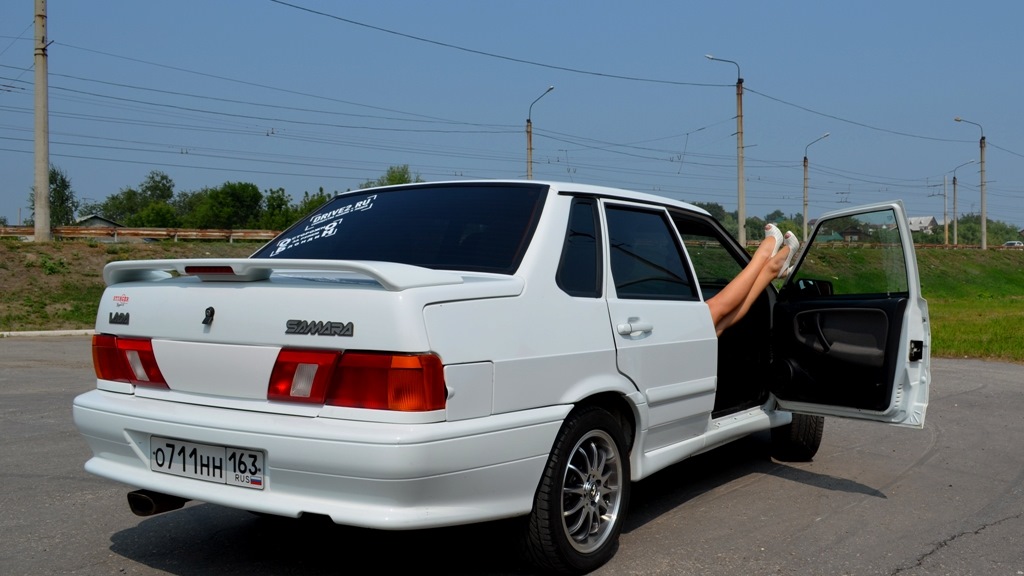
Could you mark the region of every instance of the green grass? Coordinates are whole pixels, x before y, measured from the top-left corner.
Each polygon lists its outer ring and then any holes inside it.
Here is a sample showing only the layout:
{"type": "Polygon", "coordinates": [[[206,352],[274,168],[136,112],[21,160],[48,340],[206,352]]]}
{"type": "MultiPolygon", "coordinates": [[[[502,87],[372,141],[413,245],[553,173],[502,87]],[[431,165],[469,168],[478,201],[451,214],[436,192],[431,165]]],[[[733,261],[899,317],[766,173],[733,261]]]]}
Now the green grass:
{"type": "Polygon", "coordinates": [[[932,319],[933,354],[937,356],[999,359],[1024,363],[1024,312],[1024,298],[1013,299],[995,299],[984,301],[938,299],[928,302],[932,319]]]}
{"type": "Polygon", "coordinates": [[[198,242],[135,243],[107,244],[92,241],[59,241],[48,243],[26,243],[11,239],[1,239],[0,244],[0,332],[90,328],[95,325],[97,309],[104,289],[102,270],[106,263],[117,260],[134,259],[213,257],[246,257],[259,246],[249,243],[198,242]]]}
{"type": "Polygon", "coordinates": [[[933,355],[943,357],[962,357],[996,359],[1024,363],[1024,250],[991,250],[984,252],[973,250],[917,249],[917,255],[923,295],[928,300],[932,324],[933,355]]]}

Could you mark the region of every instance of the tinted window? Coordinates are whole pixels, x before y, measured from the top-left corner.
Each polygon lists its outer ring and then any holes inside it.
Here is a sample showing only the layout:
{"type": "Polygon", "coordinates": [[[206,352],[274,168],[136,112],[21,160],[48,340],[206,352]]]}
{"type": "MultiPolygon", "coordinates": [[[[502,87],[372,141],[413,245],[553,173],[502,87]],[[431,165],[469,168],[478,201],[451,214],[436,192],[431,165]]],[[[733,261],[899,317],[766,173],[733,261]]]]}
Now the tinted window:
{"type": "Polygon", "coordinates": [[[255,254],[254,258],[278,258],[387,261],[438,269],[451,269],[511,273],[517,268],[530,241],[545,198],[546,187],[537,185],[449,185],[419,186],[379,191],[362,191],[338,196],[299,222],[255,254]]]}
{"type": "Polygon", "coordinates": [[[594,200],[590,199],[578,199],[573,202],[561,259],[556,276],[557,285],[568,294],[579,297],[599,297],[601,293],[601,254],[599,249],[597,217],[594,200]]]}
{"type": "Polygon", "coordinates": [[[675,232],[664,212],[611,207],[606,211],[612,272],[618,298],[692,300],[698,299],[675,232]]]}

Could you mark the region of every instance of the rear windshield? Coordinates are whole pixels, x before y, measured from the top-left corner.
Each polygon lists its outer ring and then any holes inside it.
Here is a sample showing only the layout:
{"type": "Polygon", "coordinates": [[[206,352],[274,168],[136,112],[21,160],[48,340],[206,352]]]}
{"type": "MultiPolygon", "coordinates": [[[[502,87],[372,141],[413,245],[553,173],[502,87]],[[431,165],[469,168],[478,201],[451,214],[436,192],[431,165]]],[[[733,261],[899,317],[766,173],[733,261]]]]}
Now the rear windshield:
{"type": "Polygon", "coordinates": [[[516,270],[532,237],[546,194],[546,186],[527,184],[483,184],[475,183],[416,186],[382,190],[365,190],[338,196],[294,225],[254,254],[253,258],[275,258],[384,261],[402,263],[435,269],[466,270],[511,274],[516,270]]]}

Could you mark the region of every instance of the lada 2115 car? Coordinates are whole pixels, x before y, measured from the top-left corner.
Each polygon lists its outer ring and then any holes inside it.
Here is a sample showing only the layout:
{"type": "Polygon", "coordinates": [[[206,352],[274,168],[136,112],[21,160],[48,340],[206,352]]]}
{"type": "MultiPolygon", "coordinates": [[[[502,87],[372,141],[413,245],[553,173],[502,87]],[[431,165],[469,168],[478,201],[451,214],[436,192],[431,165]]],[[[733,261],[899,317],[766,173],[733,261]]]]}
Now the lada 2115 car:
{"type": "Polygon", "coordinates": [[[782,459],[811,459],[821,440],[824,415],[923,427],[928,398],[930,331],[905,211],[900,201],[844,210],[822,216],[787,282],[767,288],[746,317],[718,338],[705,301],[737,274],[749,256],[706,211],[665,197],[579,184],[527,181],[477,181],[396,186],[342,193],[247,258],[114,262],[106,266],[93,346],[97,386],[74,401],[74,421],[93,451],[87,471],[140,489],[128,495],[133,510],[142,515],[173,509],[192,499],[270,515],[325,515],[338,524],[394,530],[445,526],[521,516],[526,556],[545,570],[573,573],[591,571],[613,556],[628,507],[631,484],[679,461],[754,432],[771,429],[774,454],[782,459]],[[855,251],[857,271],[833,264],[855,251]]]}

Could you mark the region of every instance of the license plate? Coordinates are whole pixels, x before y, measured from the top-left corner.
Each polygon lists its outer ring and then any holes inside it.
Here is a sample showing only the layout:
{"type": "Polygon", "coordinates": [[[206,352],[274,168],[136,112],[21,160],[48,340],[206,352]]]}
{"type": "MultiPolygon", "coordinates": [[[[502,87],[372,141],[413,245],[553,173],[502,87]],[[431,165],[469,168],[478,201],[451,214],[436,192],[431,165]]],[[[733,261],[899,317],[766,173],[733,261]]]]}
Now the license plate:
{"type": "Polygon", "coordinates": [[[265,453],[261,451],[195,443],[153,436],[150,440],[150,463],[152,471],[211,482],[262,490],[264,485],[265,461],[265,453]]]}

